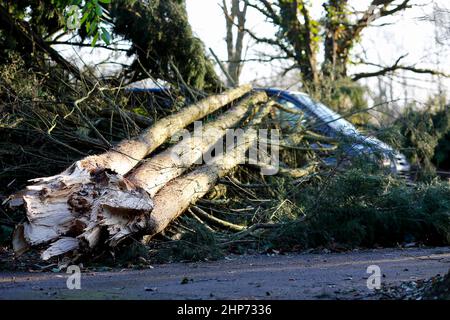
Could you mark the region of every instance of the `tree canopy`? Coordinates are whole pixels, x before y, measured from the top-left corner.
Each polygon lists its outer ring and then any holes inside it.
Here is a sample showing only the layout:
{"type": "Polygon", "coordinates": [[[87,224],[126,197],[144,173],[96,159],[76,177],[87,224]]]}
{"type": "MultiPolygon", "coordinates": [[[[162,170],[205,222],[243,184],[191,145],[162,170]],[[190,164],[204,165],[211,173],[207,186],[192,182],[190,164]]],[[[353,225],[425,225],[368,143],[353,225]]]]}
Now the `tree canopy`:
{"type": "Polygon", "coordinates": [[[65,59],[50,46],[54,44],[69,44],[76,47],[95,45],[102,41],[102,46],[114,50],[109,44],[113,38],[129,40],[128,56],[133,57],[133,62],[124,68],[121,74],[129,82],[151,77],[200,89],[215,90],[221,85],[205,52],[202,42],[194,36],[188,22],[184,0],[170,0],[166,1],[154,0],[150,1],[122,0],[113,1],[107,0],[23,0],[17,1],[7,0],[0,8],[0,47],[2,51],[0,62],[5,63],[9,52],[18,52],[29,67],[43,68],[48,56],[61,67],[63,67],[77,78],[81,78],[80,72],[74,64],[65,59]]]}

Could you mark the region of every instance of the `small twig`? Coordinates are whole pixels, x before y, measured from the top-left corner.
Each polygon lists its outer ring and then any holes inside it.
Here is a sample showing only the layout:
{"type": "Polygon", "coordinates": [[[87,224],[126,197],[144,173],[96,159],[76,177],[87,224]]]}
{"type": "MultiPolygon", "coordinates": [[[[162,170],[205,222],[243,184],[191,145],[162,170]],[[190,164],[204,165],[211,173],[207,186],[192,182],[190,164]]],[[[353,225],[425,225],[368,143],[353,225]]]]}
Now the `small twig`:
{"type": "Polygon", "coordinates": [[[196,215],[191,209],[190,207],[188,210],[188,211],[191,216],[200,223],[204,226],[205,226],[205,228],[212,232],[214,232],[214,230],[207,224],[196,215]]]}
{"type": "Polygon", "coordinates": [[[105,138],[89,120],[83,113],[78,104],[89,98],[89,97],[95,90],[98,84],[98,81],[94,86],[88,93],[85,97],[83,97],[75,101],[74,102],[73,104],[79,113],[82,118],[87,124],[96,134],[110,149],[112,146],[109,141],[105,138]]]}
{"type": "Polygon", "coordinates": [[[246,229],[236,234],[235,233],[234,240],[239,240],[248,235],[249,235],[256,230],[261,229],[271,229],[276,228],[281,226],[283,224],[277,223],[278,224],[272,223],[257,223],[246,229]]]}
{"type": "Polygon", "coordinates": [[[213,48],[209,48],[209,50],[214,58],[218,64],[220,68],[225,75],[229,83],[233,84],[234,87],[236,87],[236,83],[221,62],[215,53],[212,49],[213,48]]]}
{"type": "Polygon", "coordinates": [[[214,223],[223,227],[236,231],[241,231],[245,229],[247,227],[239,225],[231,223],[227,221],[220,219],[209,214],[202,209],[198,207],[194,206],[191,207],[200,215],[204,218],[209,220],[214,223]]]}

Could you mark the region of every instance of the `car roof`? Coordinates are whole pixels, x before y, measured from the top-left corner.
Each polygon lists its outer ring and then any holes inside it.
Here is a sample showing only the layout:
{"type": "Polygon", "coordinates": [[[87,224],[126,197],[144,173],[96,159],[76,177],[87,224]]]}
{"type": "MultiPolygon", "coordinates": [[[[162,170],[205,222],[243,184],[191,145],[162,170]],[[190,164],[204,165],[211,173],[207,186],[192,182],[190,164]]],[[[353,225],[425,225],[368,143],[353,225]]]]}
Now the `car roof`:
{"type": "Polygon", "coordinates": [[[374,137],[366,136],[360,133],[357,128],[342,116],[322,103],[315,101],[306,93],[299,91],[290,91],[272,88],[268,89],[257,89],[266,91],[271,96],[275,95],[292,102],[292,100],[299,102],[319,120],[325,124],[337,133],[340,133],[351,136],[359,140],[365,144],[371,145],[386,151],[392,152],[394,150],[390,146],[374,137]]]}

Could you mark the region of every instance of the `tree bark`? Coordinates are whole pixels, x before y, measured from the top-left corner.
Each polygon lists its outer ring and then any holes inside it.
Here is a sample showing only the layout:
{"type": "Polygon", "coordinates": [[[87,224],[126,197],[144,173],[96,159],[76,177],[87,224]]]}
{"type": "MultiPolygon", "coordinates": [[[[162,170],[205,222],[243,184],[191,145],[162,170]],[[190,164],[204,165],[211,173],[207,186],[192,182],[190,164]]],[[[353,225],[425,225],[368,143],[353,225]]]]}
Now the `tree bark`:
{"type": "Polygon", "coordinates": [[[221,137],[225,135],[227,129],[236,126],[242,119],[252,108],[256,103],[267,101],[267,95],[263,92],[259,92],[243,100],[236,106],[221,116],[216,120],[204,126],[200,137],[190,135],[174,146],[152,157],[130,174],[127,178],[136,185],[141,187],[145,190],[153,197],[167,182],[180,175],[195,163],[201,163],[203,154],[207,152],[209,148],[217,142],[222,143],[221,137]]]}
{"type": "Polygon", "coordinates": [[[176,218],[188,208],[190,204],[194,203],[208,192],[216,183],[218,179],[226,175],[232,169],[245,160],[245,153],[248,148],[257,141],[256,131],[251,127],[260,123],[265,116],[269,113],[271,105],[269,102],[262,108],[251,122],[243,135],[243,143],[238,144],[231,152],[217,157],[213,163],[202,166],[188,174],[175,179],[170,182],[156,194],[153,200],[154,205],[147,230],[147,236],[143,238],[144,243],[148,243],[154,235],[158,234],[166,228],[170,222],[176,218]]]}
{"type": "Polygon", "coordinates": [[[317,85],[319,81],[319,74],[317,66],[317,44],[315,40],[315,34],[311,19],[305,1],[301,0],[279,0],[280,14],[280,18],[281,27],[294,50],[295,59],[298,67],[301,71],[304,83],[317,85]],[[299,15],[303,18],[304,22],[299,21],[299,15]]]}
{"type": "Polygon", "coordinates": [[[357,40],[353,38],[351,43],[347,43],[345,36],[345,32],[349,23],[348,14],[348,0],[331,0],[326,4],[324,6],[326,11],[325,28],[326,32],[324,42],[324,60],[322,68],[323,75],[334,81],[337,78],[345,77],[347,74],[347,67],[351,45],[357,40]]]}
{"type": "Polygon", "coordinates": [[[87,170],[92,171],[97,169],[108,168],[120,174],[124,175],[146,156],[153,151],[172,135],[181,129],[193,122],[200,119],[239,98],[251,90],[251,85],[243,85],[243,86],[229,90],[221,94],[209,97],[198,102],[183,109],[178,112],[160,120],[137,137],[133,139],[124,141],[115,148],[101,155],[93,156],[88,157],[80,161],[80,165],[87,170]]]}
{"type": "Polygon", "coordinates": [[[222,9],[224,13],[226,25],[226,36],[225,38],[227,46],[228,64],[228,74],[230,75],[232,82],[230,80],[228,84],[230,86],[234,86],[239,84],[239,79],[242,68],[242,61],[243,41],[245,33],[245,27],[247,7],[247,3],[243,1],[243,7],[241,11],[240,6],[241,0],[231,0],[231,8],[229,11],[225,0],[223,0],[222,9]],[[234,42],[233,31],[234,27],[236,30],[236,39],[234,42]]]}
{"type": "MultiPolygon", "coordinates": [[[[100,240],[98,236],[102,227],[108,226],[108,233],[110,237],[108,241],[109,245],[114,246],[130,235],[146,230],[151,223],[153,215],[153,199],[157,197],[158,191],[192,166],[201,155],[217,142],[223,143],[219,138],[225,134],[226,129],[237,124],[247,113],[251,107],[256,104],[267,100],[267,94],[260,92],[247,98],[234,108],[206,126],[204,132],[208,134],[200,141],[188,138],[150,159],[125,178],[118,175],[116,177],[108,176],[107,184],[101,185],[97,193],[108,194],[97,199],[90,200],[88,191],[86,201],[91,201],[90,224],[78,238],[91,249],[97,245],[100,240]],[[149,204],[146,209],[135,210],[142,202],[149,204]],[[117,219],[132,209],[135,215],[127,215],[125,219],[117,219]],[[125,190],[119,187],[121,182],[126,182],[130,187],[125,190]],[[129,199],[127,208],[123,203],[124,199],[129,199]]],[[[250,122],[255,125],[262,120],[261,112],[250,122]]],[[[173,199],[170,204],[176,209],[179,199],[173,199]]],[[[229,159],[236,155],[236,150],[227,155],[229,159]]],[[[236,156],[236,163],[240,163],[242,159],[236,156]]]]}

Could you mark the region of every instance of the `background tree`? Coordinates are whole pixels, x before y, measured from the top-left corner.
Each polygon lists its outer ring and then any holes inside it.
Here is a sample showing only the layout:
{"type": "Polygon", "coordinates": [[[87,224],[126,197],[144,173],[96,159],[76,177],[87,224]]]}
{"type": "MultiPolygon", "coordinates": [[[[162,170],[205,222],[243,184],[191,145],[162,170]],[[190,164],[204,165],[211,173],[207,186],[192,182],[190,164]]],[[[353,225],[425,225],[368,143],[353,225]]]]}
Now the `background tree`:
{"type": "Polygon", "coordinates": [[[227,81],[229,86],[238,85],[239,83],[239,78],[243,64],[242,58],[243,50],[243,42],[245,34],[245,27],[247,8],[247,3],[240,0],[232,0],[230,9],[228,8],[227,1],[223,0],[222,5],[222,9],[224,13],[226,25],[226,38],[228,62],[227,63],[227,71],[231,79],[227,81]],[[236,37],[234,37],[233,30],[235,30],[236,37]]]}
{"type": "MultiPolygon", "coordinates": [[[[357,11],[350,6],[348,0],[328,0],[322,2],[325,10],[324,16],[318,20],[311,17],[311,1],[305,0],[282,0],[272,1],[262,0],[258,1],[244,0],[248,5],[259,12],[279,30],[274,37],[264,37],[250,30],[246,29],[249,35],[257,41],[277,48],[281,57],[294,63],[287,70],[299,70],[303,86],[313,92],[318,92],[325,97],[330,95],[321,91],[331,83],[335,83],[345,91],[352,87],[357,88],[353,83],[360,79],[380,76],[400,70],[418,73],[447,76],[438,71],[403,64],[404,55],[400,56],[391,66],[380,65],[366,61],[353,61],[351,54],[353,48],[360,40],[365,29],[383,17],[391,16],[413,7],[412,0],[373,0],[365,10],[357,11]],[[379,68],[375,71],[349,74],[348,65],[361,63],[379,68]],[[319,50],[320,46],[324,50],[319,50]],[[323,61],[319,66],[319,61],[323,61]],[[323,53],[322,57],[318,56],[323,53]]],[[[336,92],[336,88],[332,88],[330,92],[336,92]]]]}

